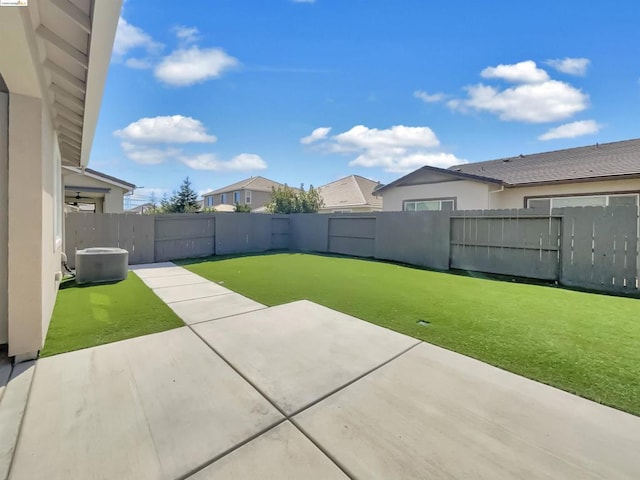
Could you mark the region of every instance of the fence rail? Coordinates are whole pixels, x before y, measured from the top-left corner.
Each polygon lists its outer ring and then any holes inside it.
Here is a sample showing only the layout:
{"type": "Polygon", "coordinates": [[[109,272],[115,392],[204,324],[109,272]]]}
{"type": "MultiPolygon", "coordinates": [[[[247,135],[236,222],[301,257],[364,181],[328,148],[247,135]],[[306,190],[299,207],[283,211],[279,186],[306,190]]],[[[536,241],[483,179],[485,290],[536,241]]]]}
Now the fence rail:
{"type": "Polygon", "coordinates": [[[212,214],[156,215],[71,213],[66,215],[65,244],[70,266],[74,266],[76,250],[94,246],[111,246],[125,248],[130,252],[130,263],[135,264],[186,258],[288,249],[298,251],[334,253],[396,261],[441,270],[460,269],[557,281],[565,285],[610,292],[640,294],[638,283],[638,210],[634,207],[579,207],[554,210],[550,216],[531,210],[456,211],[452,212],[381,212],[366,214],[305,214],[283,215],[216,213],[212,214]]]}

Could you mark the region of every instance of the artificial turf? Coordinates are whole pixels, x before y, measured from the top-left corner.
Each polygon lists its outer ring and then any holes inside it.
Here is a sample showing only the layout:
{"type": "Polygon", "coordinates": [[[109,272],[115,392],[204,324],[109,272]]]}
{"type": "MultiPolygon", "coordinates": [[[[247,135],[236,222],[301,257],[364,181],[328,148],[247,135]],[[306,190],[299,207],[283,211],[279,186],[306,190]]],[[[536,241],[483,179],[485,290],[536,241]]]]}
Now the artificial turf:
{"type": "Polygon", "coordinates": [[[61,288],[58,294],[52,318],[41,357],[48,356],[163,331],[185,325],[165,303],[161,300],[133,273],[129,272],[127,279],[117,283],[83,286],[72,285],[67,288],[61,288]]]}
{"type": "Polygon", "coordinates": [[[270,255],[201,260],[181,263],[188,269],[257,301],[271,306],[302,299],[307,299],[365,320],[481,360],[513,372],[640,416],[640,300],[573,291],[554,287],[500,281],[435,272],[380,262],[338,257],[287,253],[270,255]]]}

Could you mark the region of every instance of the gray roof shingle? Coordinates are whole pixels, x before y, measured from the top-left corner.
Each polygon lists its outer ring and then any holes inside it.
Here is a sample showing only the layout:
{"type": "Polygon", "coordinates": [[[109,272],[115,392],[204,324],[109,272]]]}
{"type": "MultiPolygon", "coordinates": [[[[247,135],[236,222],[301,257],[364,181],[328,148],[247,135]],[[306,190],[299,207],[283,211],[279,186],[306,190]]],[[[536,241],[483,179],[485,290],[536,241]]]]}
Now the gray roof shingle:
{"type": "Polygon", "coordinates": [[[640,139],[634,139],[623,141],[594,145],[520,156],[453,166],[448,170],[499,180],[508,185],[518,185],[573,181],[577,180],[598,179],[605,177],[640,175],[640,139]]]}
{"type": "MultiPolygon", "coordinates": [[[[273,188],[277,189],[285,185],[260,176],[255,177],[251,177],[227,186],[211,191],[204,193],[203,196],[208,196],[223,193],[227,193],[244,189],[255,191],[271,192],[273,188]]],[[[293,188],[297,191],[299,189],[293,188]]]]}

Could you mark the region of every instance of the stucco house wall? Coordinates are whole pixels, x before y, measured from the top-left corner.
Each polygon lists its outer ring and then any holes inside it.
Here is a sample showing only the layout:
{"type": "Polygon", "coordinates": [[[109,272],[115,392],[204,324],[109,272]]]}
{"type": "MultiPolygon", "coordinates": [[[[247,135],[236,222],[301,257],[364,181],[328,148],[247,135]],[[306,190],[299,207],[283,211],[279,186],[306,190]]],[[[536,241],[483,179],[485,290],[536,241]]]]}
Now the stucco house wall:
{"type": "Polygon", "coordinates": [[[506,208],[526,208],[525,199],[529,197],[538,197],[571,195],[580,195],[622,193],[640,193],[640,178],[629,179],[598,181],[537,186],[506,188],[500,192],[489,195],[489,208],[495,209],[506,208]]]}
{"type": "MultiPolygon", "coordinates": [[[[65,188],[71,186],[109,189],[109,192],[104,193],[104,198],[95,198],[91,200],[80,200],[80,202],[96,203],[96,213],[124,213],[124,196],[127,191],[112,184],[108,183],[76,173],[65,170],[63,172],[63,187],[65,190],[65,202],[70,203],[74,202],[75,191],[65,188]]],[[[80,196],[84,197],[89,194],[80,191],[80,196]]]]}
{"type": "Polygon", "coordinates": [[[70,165],[87,165],[122,0],[91,0],[89,13],[82,13],[90,24],[90,35],[86,32],[67,38],[79,52],[75,59],[87,59],[86,69],[68,64],[53,66],[64,76],[74,77],[66,68],[87,75],[75,80],[85,88],[84,97],[81,133],[77,139],[59,136],[60,132],[54,122],[62,122],[58,102],[65,101],[52,94],[49,87],[59,81],[45,65],[53,65],[50,55],[56,47],[50,43],[59,40],[38,36],[38,27],[45,22],[49,30],[66,34],[70,29],[77,28],[76,22],[50,0],[39,0],[22,7],[0,7],[0,43],[3,47],[0,62],[0,92],[0,141],[0,197],[0,333],[0,343],[8,343],[8,353],[17,362],[36,357],[45,340],[61,276],[61,254],[63,242],[63,217],[64,195],[62,187],[61,166],[63,159],[70,165]]]}
{"type": "Polygon", "coordinates": [[[491,185],[479,182],[464,180],[439,183],[435,183],[394,187],[384,192],[383,201],[383,211],[403,211],[403,202],[411,200],[427,200],[456,198],[456,209],[460,210],[471,209],[485,209],[490,208],[489,199],[489,191],[499,189],[496,185],[491,185]]]}

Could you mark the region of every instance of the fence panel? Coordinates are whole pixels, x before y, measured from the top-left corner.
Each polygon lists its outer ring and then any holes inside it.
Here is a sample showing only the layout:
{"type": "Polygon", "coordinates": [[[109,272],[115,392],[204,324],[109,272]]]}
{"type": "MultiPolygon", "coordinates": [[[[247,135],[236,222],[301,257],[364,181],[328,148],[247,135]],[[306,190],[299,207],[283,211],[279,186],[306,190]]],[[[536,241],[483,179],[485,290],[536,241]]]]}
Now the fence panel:
{"type": "Polygon", "coordinates": [[[451,239],[450,268],[550,280],[558,280],[560,273],[560,260],[559,256],[561,229],[561,217],[536,216],[528,212],[515,211],[505,212],[477,212],[455,212],[451,219],[451,239]]]}
{"type": "Polygon", "coordinates": [[[129,264],[150,263],[154,261],[154,222],[153,217],[129,214],[75,213],[67,213],[65,217],[65,250],[70,268],[75,268],[75,251],[92,247],[116,247],[123,248],[129,251],[129,264]]]}
{"type": "Polygon", "coordinates": [[[375,257],[375,251],[376,221],[376,216],[365,217],[361,216],[352,216],[346,214],[338,217],[333,216],[329,217],[328,238],[328,252],[363,257],[375,257]]]}
{"type": "Polygon", "coordinates": [[[213,215],[199,214],[172,214],[168,215],[155,215],[155,241],[154,249],[156,262],[160,262],[177,259],[201,257],[215,254],[216,219],[213,215]]]}
{"type": "Polygon", "coordinates": [[[561,282],[566,285],[619,293],[638,293],[638,211],[636,207],[579,207],[560,209],[556,212],[563,214],[565,224],[563,237],[562,274],[561,282]]]}
{"type": "Polygon", "coordinates": [[[289,230],[289,220],[288,216],[271,217],[271,249],[289,249],[290,245],[289,230]]]}

